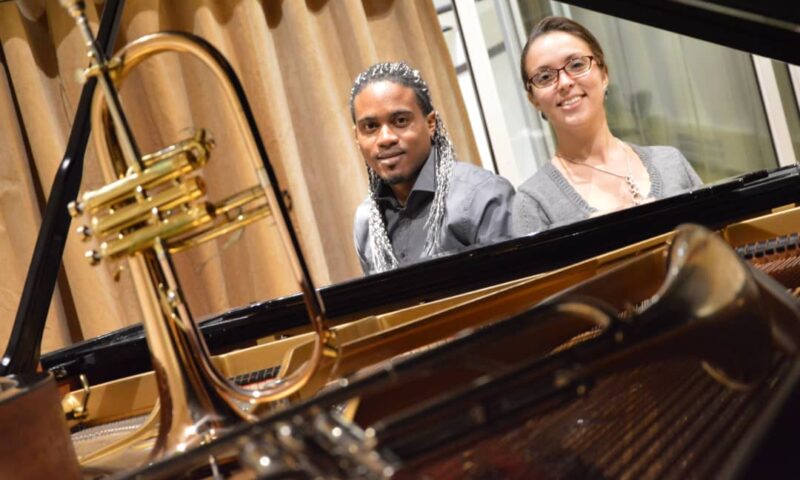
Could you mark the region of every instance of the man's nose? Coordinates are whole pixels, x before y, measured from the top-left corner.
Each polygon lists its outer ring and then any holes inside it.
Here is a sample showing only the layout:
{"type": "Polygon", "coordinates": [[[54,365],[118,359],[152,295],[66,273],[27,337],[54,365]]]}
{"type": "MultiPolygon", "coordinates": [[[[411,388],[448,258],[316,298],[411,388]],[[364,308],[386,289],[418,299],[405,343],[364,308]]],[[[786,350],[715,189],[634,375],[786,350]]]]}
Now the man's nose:
{"type": "Polygon", "coordinates": [[[396,135],[390,125],[385,125],[380,128],[378,139],[379,145],[384,146],[389,146],[395,144],[398,140],[396,135]]]}

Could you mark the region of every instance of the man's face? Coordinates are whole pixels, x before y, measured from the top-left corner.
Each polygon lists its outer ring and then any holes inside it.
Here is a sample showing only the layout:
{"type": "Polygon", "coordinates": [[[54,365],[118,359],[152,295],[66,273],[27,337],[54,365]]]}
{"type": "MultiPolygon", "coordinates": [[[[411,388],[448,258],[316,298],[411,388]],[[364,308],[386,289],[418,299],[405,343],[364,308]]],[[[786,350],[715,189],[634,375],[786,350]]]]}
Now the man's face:
{"type": "Polygon", "coordinates": [[[356,139],[367,164],[387,183],[395,188],[403,186],[409,191],[430,152],[432,138],[435,128],[435,112],[431,111],[427,116],[423,114],[417,102],[414,92],[411,88],[389,81],[379,81],[368,85],[354,98],[355,125],[356,139]]]}

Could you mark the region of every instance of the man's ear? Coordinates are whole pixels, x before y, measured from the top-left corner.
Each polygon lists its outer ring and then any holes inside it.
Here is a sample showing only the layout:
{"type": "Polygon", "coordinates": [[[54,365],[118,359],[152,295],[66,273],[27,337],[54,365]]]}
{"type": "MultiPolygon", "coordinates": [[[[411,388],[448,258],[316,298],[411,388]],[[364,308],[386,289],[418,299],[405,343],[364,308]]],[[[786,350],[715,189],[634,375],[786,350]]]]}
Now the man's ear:
{"type": "Polygon", "coordinates": [[[433,137],[436,127],[436,118],[438,114],[434,109],[426,116],[426,121],[431,138],[433,137]]]}

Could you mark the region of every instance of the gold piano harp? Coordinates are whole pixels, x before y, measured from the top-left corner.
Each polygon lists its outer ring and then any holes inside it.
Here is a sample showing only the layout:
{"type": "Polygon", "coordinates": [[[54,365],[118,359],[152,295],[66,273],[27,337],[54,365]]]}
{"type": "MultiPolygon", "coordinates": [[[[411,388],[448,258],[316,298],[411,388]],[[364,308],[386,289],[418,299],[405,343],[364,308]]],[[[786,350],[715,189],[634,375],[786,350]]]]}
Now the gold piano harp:
{"type": "Polygon", "coordinates": [[[326,327],[324,307],[315,289],[279,190],[238,79],[222,56],[202,39],[184,33],[157,33],[143,37],[126,46],[110,61],[97,46],[85,14],[83,1],[61,0],[83,35],[91,62],[85,77],[96,77],[100,85],[93,100],[92,117],[95,132],[94,144],[107,185],[84,193],[69,206],[70,213],[87,221],[79,230],[85,241],[94,241],[95,247],[86,253],[92,264],[127,259],[142,310],[143,324],[154,367],[159,403],[144,426],[127,438],[80,458],[86,472],[107,473],[176,454],[211,440],[238,423],[254,420],[259,411],[300,390],[309,380],[325,355],[336,355],[330,330],[326,327]],[[314,332],[313,353],[305,364],[286,377],[268,382],[262,388],[245,389],[228,380],[211,361],[206,344],[187,308],[172,265],[171,254],[228,233],[272,214],[292,262],[293,271],[303,296],[314,332]],[[214,73],[236,113],[237,129],[246,135],[247,152],[260,184],[214,204],[207,201],[200,171],[208,160],[213,143],[206,131],[198,130],[189,138],[147,155],[140,155],[115,90],[135,66],[146,59],[165,52],[192,54],[214,73]],[[118,142],[109,149],[109,137],[118,142]]]}

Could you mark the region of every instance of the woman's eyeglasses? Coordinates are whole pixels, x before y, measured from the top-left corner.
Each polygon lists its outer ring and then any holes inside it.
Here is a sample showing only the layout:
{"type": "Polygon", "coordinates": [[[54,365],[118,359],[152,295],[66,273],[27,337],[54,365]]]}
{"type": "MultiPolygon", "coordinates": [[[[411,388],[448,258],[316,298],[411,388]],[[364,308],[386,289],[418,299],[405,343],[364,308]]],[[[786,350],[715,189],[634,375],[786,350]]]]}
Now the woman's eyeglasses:
{"type": "Polygon", "coordinates": [[[541,89],[551,86],[557,83],[559,76],[559,72],[563,70],[567,74],[573,79],[578,78],[587,74],[591,71],[592,66],[593,56],[588,55],[573,58],[567,61],[562,67],[557,69],[551,68],[543,68],[532,75],[528,80],[526,86],[529,91],[533,87],[541,89]]]}

